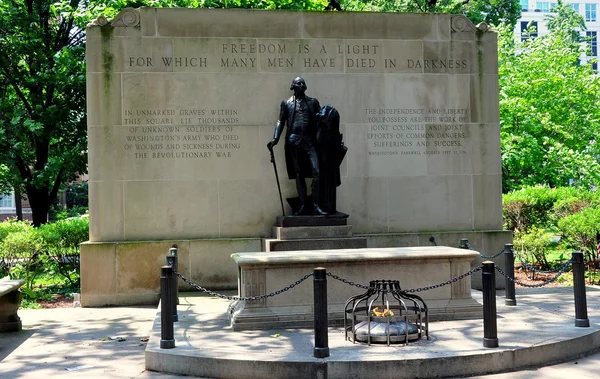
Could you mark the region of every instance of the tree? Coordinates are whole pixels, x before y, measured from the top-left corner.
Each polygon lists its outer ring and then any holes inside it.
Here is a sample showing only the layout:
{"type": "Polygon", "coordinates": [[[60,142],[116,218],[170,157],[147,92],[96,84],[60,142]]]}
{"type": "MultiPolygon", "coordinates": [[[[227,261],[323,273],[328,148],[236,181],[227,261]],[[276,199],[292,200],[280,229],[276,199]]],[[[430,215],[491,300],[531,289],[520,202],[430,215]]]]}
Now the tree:
{"type": "Polygon", "coordinates": [[[324,0],[279,1],[275,0],[207,0],[137,0],[1,0],[0,5],[0,162],[12,175],[9,184],[18,191],[22,188],[27,195],[32,209],[33,224],[37,226],[46,222],[49,209],[56,198],[61,185],[86,172],[87,146],[85,103],[85,24],[101,14],[111,17],[123,8],[130,6],[231,7],[249,8],[322,10],[329,4],[324,0]]]}
{"type": "Polygon", "coordinates": [[[45,222],[49,208],[57,194],[61,183],[72,179],[86,170],[86,125],[85,116],[84,33],[75,23],[78,0],[55,3],[49,0],[4,0],[0,6],[0,81],[3,85],[0,95],[0,145],[2,162],[12,170],[18,173],[32,208],[33,224],[39,225],[45,222]]]}
{"type": "Polygon", "coordinates": [[[546,35],[515,42],[511,27],[499,28],[499,66],[501,143],[503,178],[503,190],[506,192],[523,186],[541,184],[553,186],[566,186],[573,182],[579,186],[590,187],[600,183],[600,146],[597,140],[600,129],[600,80],[589,64],[580,64],[580,56],[585,54],[585,45],[577,40],[583,23],[580,16],[567,6],[559,4],[557,11],[549,20],[550,30],[546,35]]]}
{"type": "Polygon", "coordinates": [[[519,0],[371,0],[341,0],[341,6],[343,10],[362,11],[383,11],[418,12],[463,14],[476,24],[483,22],[492,25],[498,25],[501,23],[508,23],[514,27],[521,14],[521,8],[519,0]]]}

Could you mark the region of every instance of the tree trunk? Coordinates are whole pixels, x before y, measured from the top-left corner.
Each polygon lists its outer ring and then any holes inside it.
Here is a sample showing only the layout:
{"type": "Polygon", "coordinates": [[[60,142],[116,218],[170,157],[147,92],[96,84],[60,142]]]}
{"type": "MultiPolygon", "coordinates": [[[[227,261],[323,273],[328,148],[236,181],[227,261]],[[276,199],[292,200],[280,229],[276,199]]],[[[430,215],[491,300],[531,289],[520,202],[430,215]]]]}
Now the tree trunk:
{"type": "Polygon", "coordinates": [[[32,212],[32,218],[33,226],[37,227],[48,222],[48,214],[50,207],[50,203],[48,199],[48,193],[47,188],[43,188],[39,189],[35,187],[28,185],[27,188],[27,193],[31,208],[32,212]]]}
{"type": "Polygon", "coordinates": [[[24,220],[23,219],[22,206],[22,199],[20,190],[21,189],[16,186],[14,188],[14,194],[16,211],[17,219],[20,221],[24,220]]]}

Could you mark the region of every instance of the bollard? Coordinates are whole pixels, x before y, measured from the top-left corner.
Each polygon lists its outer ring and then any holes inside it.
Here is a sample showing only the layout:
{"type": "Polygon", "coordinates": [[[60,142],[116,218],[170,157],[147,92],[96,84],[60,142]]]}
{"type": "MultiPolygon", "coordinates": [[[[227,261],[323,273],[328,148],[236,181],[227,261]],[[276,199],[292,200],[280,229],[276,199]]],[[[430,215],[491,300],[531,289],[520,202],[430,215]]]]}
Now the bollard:
{"type": "MultiPolygon", "coordinates": [[[[169,255],[177,257],[174,268],[177,273],[178,271],[178,246],[179,245],[175,244],[169,249],[169,255]]],[[[179,281],[177,278],[175,281],[175,297],[176,305],[180,304],[178,296],[179,281]]]]}
{"type": "Polygon", "coordinates": [[[469,243],[467,238],[462,238],[460,240],[458,248],[464,249],[468,249],[468,247],[469,243]]]}
{"type": "Polygon", "coordinates": [[[329,357],[328,336],[328,321],[327,298],[327,288],[326,269],[321,267],[314,269],[314,319],[315,339],[314,358],[324,358],[329,357]]]}
{"type": "MultiPolygon", "coordinates": [[[[176,275],[172,275],[172,282],[169,287],[171,291],[171,296],[172,300],[171,307],[171,311],[173,315],[173,321],[176,322],[178,321],[177,306],[177,283],[178,279],[176,275]]],[[[173,267],[173,271],[176,271],[177,265],[177,256],[170,255],[166,257],[167,266],[173,267]]]]}
{"type": "Polygon", "coordinates": [[[517,304],[515,295],[514,268],[514,259],[513,244],[505,244],[504,247],[505,269],[505,305],[510,306],[516,306],[517,304]]]}
{"type": "Polygon", "coordinates": [[[589,327],[590,325],[587,313],[587,307],[586,292],[584,274],[584,259],[582,251],[577,251],[572,253],[572,260],[575,306],[575,327],[589,327]]]}
{"type": "Polygon", "coordinates": [[[497,326],[495,278],[495,266],[493,261],[485,261],[483,264],[482,276],[483,294],[483,307],[484,329],[484,333],[483,346],[489,348],[494,348],[499,346],[497,335],[497,326]]]}
{"type": "Polygon", "coordinates": [[[174,332],[172,305],[172,291],[170,287],[173,282],[173,268],[170,266],[163,266],[161,269],[161,277],[160,281],[161,285],[161,332],[160,349],[170,349],[175,347],[174,332]]]}

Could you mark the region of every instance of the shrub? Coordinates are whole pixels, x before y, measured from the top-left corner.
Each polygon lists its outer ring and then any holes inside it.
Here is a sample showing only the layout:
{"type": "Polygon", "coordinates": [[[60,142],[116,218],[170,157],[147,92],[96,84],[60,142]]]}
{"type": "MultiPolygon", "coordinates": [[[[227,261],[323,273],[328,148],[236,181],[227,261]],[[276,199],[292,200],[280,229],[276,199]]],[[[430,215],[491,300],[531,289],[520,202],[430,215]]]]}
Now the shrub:
{"type": "Polygon", "coordinates": [[[593,199],[588,198],[574,197],[570,197],[565,199],[560,199],[554,204],[553,208],[549,217],[554,225],[558,225],[559,220],[566,217],[579,212],[588,207],[594,205],[593,199]]]}
{"type": "Polygon", "coordinates": [[[88,240],[89,230],[89,217],[83,216],[45,224],[39,227],[38,232],[42,238],[44,254],[49,258],[48,264],[50,265],[49,269],[52,269],[65,278],[71,285],[75,285],[79,277],[79,254],[80,256],[79,244],[88,240]]]}
{"type": "Polygon", "coordinates": [[[32,228],[8,234],[2,241],[0,245],[0,253],[3,257],[5,264],[5,269],[12,279],[21,279],[25,280],[25,287],[31,289],[35,278],[39,272],[43,269],[41,251],[43,244],[37,230],[32,228]]]}
{"type": "MultiPolygon", "coordinates": [[[[543,270],[547,270],[550,266],[546,254],[552,242],[552,236],[543,229],[533,226],[526,232],[522,231],[516,232],[514,236],[514,248],[523,259],[528,262],[532,262],[543,270]]],[[[532,277],[534,277],[536,273],[532,272],[532,277]]]]}
{"type": "Polygon", "coordinates": [[[19,221],[15,218],[12,218],[0,223],[0,276],[8,275],[15,262],[16,258],[12,255],[12,251],[7,251],[3,245],[4,240],[10,235],[16,233],[25,233],[30,232],[33,228],[30,222],[26,221],[19,221]]]}
{"type": "Polygon", "coordinates": [[[544,228],[554,226],[557,219],[552,217],[555,204],[564,199],[575,198],[584,200],[593,198],[589,191],[570,187],[551,188],[538,186],[536,187],[529,187],[503,195],[503,212],[505,228],[514,231],[526,231],[533,226],[544,228]]]}
{"type": "Polygon", "coordinates": [[[558,227],[566,247],[575,250],[581,250],[586,256],[587,262],[593,262],[597,266],[597,254],[596,250],[597,242],[596,237],[600,229],[600,207],[596,206],[584,208],[581,212],[573,214],[559,220],[558,227]]]}
{"type": "Polygon", "coordinates": [[[43,225],[36,229],[32,227],[31,222],[11,220],[0,223],[0,274],[26,280],[29,289],[32,285],[34,280],[38,274],[45,273],[58,274],[65,278],[71,285],[76,285],[79,278],[79,244],[87,240],[89,233],[89,220],[87,216],[81,216],[43,225]]]}
{"type": "Polygon", "coordinates": [[[33,228],[31,222],[27,221],[20,221],[16,218],[12,218],[5,220],[7,221],[0,222],[0,242],[4,240],[6,236],[12,233],[31,230],[33,228]]]}

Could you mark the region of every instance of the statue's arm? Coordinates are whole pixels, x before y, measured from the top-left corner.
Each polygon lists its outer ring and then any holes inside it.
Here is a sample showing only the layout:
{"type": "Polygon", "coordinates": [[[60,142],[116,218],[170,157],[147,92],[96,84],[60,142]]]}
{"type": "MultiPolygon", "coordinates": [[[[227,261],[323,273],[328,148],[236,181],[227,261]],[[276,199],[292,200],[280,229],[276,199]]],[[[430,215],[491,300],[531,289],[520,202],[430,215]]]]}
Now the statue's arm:
{"type": "Polygon", "coordinates": [[[288,109],[284,101],[280,104],[280,113],[279,118],[276,124],[273,138],[268,144],[268,148],[270,149],[278,143],[282,133],[284,125],[285,125],[287,118],[288,109]]]}

